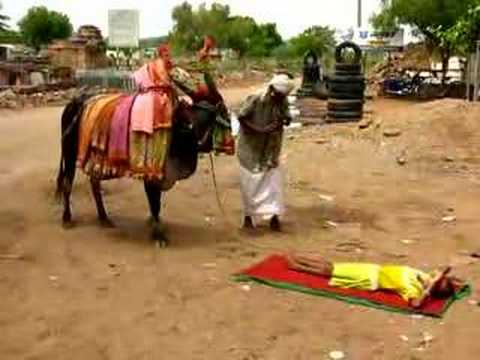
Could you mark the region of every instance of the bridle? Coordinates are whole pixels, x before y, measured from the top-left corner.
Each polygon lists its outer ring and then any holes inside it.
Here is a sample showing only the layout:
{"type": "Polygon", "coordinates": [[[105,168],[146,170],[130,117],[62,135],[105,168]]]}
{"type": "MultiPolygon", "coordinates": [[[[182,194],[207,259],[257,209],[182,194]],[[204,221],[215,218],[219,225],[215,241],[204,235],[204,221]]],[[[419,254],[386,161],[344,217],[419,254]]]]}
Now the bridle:
{"type": "MultiPolygon", "coordinates": [[[[215,115],[213,122],[217,124],[226,128],[231,128],[231,126],[223,117],[219,115],[222,111],[222,107],[225,107],[224,102],[220,101],[215,104],[211,104],[205,101],[201,101],[192,105],[193,110],[195,108],[204,110],[215,115]]],[[[198,138],[198,144],[199,148],[204,148],[207,144],[212,135],[213,130],[215,126],[208,126],[205,132],[199,140],[198,138]]]]}

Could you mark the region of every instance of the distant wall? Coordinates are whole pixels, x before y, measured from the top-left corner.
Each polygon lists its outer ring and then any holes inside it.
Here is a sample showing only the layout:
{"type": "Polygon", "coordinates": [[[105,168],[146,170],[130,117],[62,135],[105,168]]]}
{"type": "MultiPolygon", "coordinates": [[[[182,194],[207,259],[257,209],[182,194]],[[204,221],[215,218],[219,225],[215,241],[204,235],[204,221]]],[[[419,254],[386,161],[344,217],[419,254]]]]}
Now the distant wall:
{"type": "Polygon", "coordinates": [[[104,68],[108,66],[108,59],[105,53],[91,51],[90,52],[86,46],[76,45],[69,42],[60,42],[62,43],[57,43],[49,47],[49,53],[52,65],[59,67],[69,67],[75,69],[89,69],[104,68]]]}

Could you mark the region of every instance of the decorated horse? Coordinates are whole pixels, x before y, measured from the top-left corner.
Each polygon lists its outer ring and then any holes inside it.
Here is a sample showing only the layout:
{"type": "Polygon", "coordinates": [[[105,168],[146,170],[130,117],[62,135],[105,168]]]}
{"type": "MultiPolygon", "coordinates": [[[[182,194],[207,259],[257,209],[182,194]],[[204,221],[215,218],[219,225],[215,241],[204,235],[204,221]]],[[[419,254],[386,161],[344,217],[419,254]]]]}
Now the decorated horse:
{"type": "MultiPolygon", "coordinates": [[[[117,92],[99,93],[85,92],[80,94],[67,104],[62,115],[61,161],[57,182],[57,194],[63,197],[64,208],[62,220],[66,229],[73,225],[70,200],[76,169],[80,168],[89,178],[100,224],[111,228],[113,224],[109,218],[102,199],[101,182],[128,176],[142,180],[150,209],[152,227],[152,239],[167,247],[168,241],[160,225],[161,194],[169,190],[179,181],[189,178],[196,171],[199,152],[234,155],[234,147],[228,110],[209,71],[202,72],[203,78],[199,81],[183,70],[174,66],[171,60],[168,47],[161,47],[158,58],[133,73],[138,90],[132,94],[117,92]],[[180,97],[180,93],[185,94],[188,101],[180,97]]],[[[200,54],[200,62],[206,62],[212,43],[208,38],[200,54]]]]}

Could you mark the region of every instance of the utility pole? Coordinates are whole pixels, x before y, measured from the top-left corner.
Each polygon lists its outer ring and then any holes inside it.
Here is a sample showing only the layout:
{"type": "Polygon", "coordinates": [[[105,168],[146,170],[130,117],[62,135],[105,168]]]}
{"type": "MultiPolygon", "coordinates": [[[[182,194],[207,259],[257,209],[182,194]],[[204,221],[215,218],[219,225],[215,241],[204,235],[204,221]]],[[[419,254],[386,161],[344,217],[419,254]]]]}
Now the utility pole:
{"type": "Polygon", "coordinates": [[[479,94],[480,86],[479,80],[480,52],[480,40],[478,40],[476,44],[475,66],[474,73],[474,87],[473,102],[477,102],[479,98],[479,94]]]}
{"type": "Polygon", "coordinates": [[[362,26],[362,0],[357,0],[358,2],[358,6],[357,4],[358,9],[357,16],[357,24],[358,28],[361,28],[362,26]]]}

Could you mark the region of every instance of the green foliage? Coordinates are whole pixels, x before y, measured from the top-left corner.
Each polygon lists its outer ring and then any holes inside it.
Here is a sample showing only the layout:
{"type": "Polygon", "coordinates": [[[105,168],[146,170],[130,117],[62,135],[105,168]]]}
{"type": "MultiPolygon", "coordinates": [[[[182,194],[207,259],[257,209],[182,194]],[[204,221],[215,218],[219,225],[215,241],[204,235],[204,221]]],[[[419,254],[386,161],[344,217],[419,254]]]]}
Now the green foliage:
{"type": "Polygon", "coordinates": [[[161,36],[159,37],[155,37],[143,38],[139,40],[139,44],[140,48],[156,48],[167,41],[168,38],[165,36],[161,36]]]}
{"type": "Polygon", "coordinates": [[[234,17],[229,19],[228,28],[227,40],[224,46],[233,49],[238,52],[240,56],[244,56],[247,52],[249,48],[252,44],[252,38],[255,32],[256,26],[254,19],[247,17],[234,17]]]}
{"type": "Polygon", "coordinates": [[[173,30],[170,34],[170,40],[175,50],[183,52],[193,52],[199,49],[205,36],[211,36],[216,39],[218,47],[235,49],[241,57],[246,56],[260,57],[265,56],[270,56],[273,50],[283,43],[282,39],[278,32],[275,24],[257,24],[252,17],[231,16],[229,7],[214,2],[209,9],[204,3],[194,10],[189,3],[185,2],[173,9],[172,16],[174,26],[173,30]]]}
{"type": "Polygon", "coordinates": [[[216,38],[218,48],[231,49],[237,52],[240,58],[264,58],[273,57],[281,61],[281,65],[287,68],[298,68],[304,55],[308,50],[313,49],[329,63],[333,58],[333,49],[335,45],[335,38],[334,31],[327,27],[318,26],[310,28],[287,42],[283,41],[275,23],[258,24],[252,17],[238,16],[231,16],[229,7],[215,3],[209,8],[203,3],[195,10],[189,3],[185,2],[173,9],[172,16],[174,26],[169,39],[176,54],[196,52],[202,45],[204,36],[211,36],[216,38]],[[292,63],[291,59],[296,59],[292,63]]]}
{"type": "Polygon", "coordinates": [[[454,36],[446,35],[445,31],[454,27],[458,22],[466,13],[470,7],[476,0],[394,0],[383,6],[381,12],[371,19],[372,23],[376,29],[382,31],[395,29],[398,25],[410,25],[416,30],[417,34],[422,35],[431,49],[439,54],[442,60],[444,75],[448,69],[448,61],[451,55],[457,50],[458,44],[454,36]]]}
{"type": "Polygon", "coordinates": [[[22,40],[21,36],[18,32],[10,30],[3,30],[5,31],[0,31],[0,43],[13,44],[18,44],[22,42],[22,40]]]}
{"type": "Polygon", "coordinates": [[[225,44],[227,29],[227,24],[229,19],[230,11],[229,7],[214,3],[209,10],[205,4],[201,4],[197,10],[194,10],[188,2],[184,3],[174,8],[172,14],[172,18],[174,22],[174,28],[170,35],[171,42],[176,50],[192,52],[199,49],[202,45],[203,38],[206,36],[212,36],[221,44],[225,44]]]}
{"type": "Polygon", "coordinates": [[[50,11],[45,7],[41,6],[30,8],[27,14],[22,18],[18,24],[23,38],[26,43],[38,49],[43,45],[49,44],[53,39],[64,39],[70,37],[73,29],[68,16],[54,11],[50,11]]]}
{"type": "Polygon", "coordinates": [[[379,32],[393,32],[399,29],[398,20],[396,17],[392,7],[384,7],[380,13],[376,14],[371,17],[370,21],[374,28],[379,32]]]}
{"type": "Polygon", "coordinates": [[[476,47],[476,41],[480,39],[480,0],[474,0],[464,15],[451,27],[439,27],[435,30],[437,35],[441,40],[443,44],[448,44],[455,47],[456,52],[461,55],[466,55],[475,51],[476,47]]]}
{"type": "Polygon", "coordinates": [[[401,24],[413,26],[421,34],[436,45],[440,44],[440,40],[435,32],[438,27],[449,28],[455,24],[458,20],[466,11],[471,4],[473,0],[395,0],[382,8],[381,12],[372,18],[372,23],[377,30],[391,30],[401,24]]]}
{"type": "MultiPolygon", "coordinates": [[[[7,23],[10,19],[9,17],[5,15],[0,13],[0,33],[3,32],[7,31],[9,28],[8,24],[7,23]]],[[[0,2],[0,10],[2,10],[2,5],[0,2]]]]}
{"type": "Polygon", "coordinates": [[[306,52],[310,50],[314,50],[319,56],[330,53],[335,46],[335,31],[328,27],[320,26],[315,26],[306,30],[301,34],[296,37],[292,38],[289,43],[295,56],[303,56],[306,52]]]}
{"type": "Polygon", "coordinates": [[[8,24],[6,23],[10,18],[8,16],[0,14],[0,32],[3,32],[8,30],[8,24]]]}
{"type": "Polygon", "coordinates": [[[251,38],[251,46],[249,50],[248,48],[247,54],[254,57],[264,57],[271,56],[274,49],[283,44],[283,40],[279,33],[277,29],[276,24],[272,23],[268,23],[266,24],[256,25],[255,30],[251,38]]]}
{"type": "Polygon", "coordinates": [[[286,60],[295,58],[302,59],[307,51],[314,50],[322,60],[323,64],[326,68],[330,68],[334,61],[333,53],[336,43],[334,30],[327,27],[317,26],[306,30],[301,34],[289,40],[289,41],[278,47],[274,50],[273,54],[276,58],[286,60]]]}

